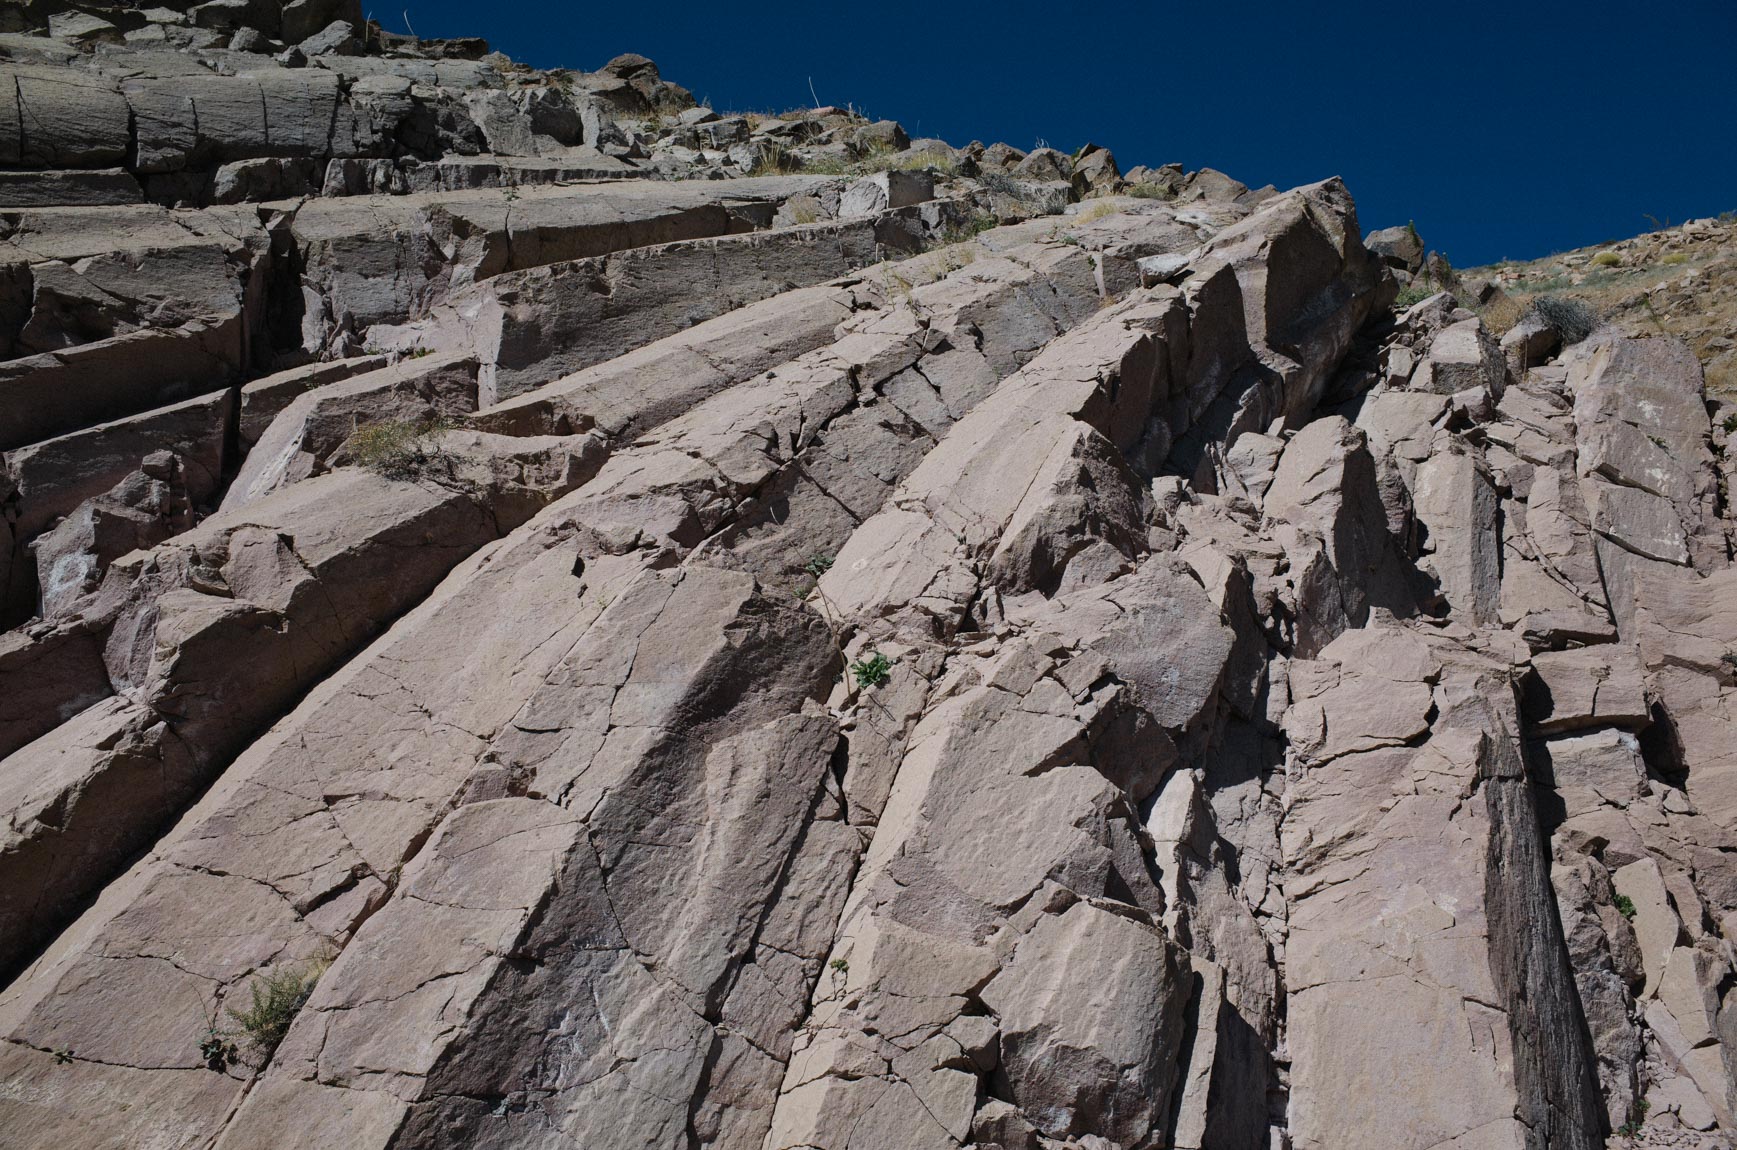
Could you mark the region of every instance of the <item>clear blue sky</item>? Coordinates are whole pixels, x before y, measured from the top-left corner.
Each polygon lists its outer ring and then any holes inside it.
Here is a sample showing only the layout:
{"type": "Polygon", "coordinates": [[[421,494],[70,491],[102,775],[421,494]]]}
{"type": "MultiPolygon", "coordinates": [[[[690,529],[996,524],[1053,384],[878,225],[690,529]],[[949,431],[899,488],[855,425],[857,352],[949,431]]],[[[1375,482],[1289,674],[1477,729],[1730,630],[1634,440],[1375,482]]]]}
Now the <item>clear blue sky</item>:
{"type": "Polygon", "coordinates": [[[1737,208],[1737,0],[1414,3],[1121,0],[972,3],[900,0],[719,2],[368,0],[382,25],[402,31],[404,3],[419,35],[480,35],[514,58],[542,67],[595,68],[613,55],[632,50],[656,59],[664,75],[721,109],[774,110],[809,104],[810,77],[821,102],[855,106],[953,143],[1002,140],[1028,149],[1037,138],[1067,150],[1089,141],[1110,147],[1124,168],[1143,162],[1216,167],[1250,184],[1285,187],[1338,173],[1348,181],[1366,229],[1415,220],[1426,241],[1461,266],[1542,255],[1649,230],[1648,215],[1673,222],[1737,208]]]}

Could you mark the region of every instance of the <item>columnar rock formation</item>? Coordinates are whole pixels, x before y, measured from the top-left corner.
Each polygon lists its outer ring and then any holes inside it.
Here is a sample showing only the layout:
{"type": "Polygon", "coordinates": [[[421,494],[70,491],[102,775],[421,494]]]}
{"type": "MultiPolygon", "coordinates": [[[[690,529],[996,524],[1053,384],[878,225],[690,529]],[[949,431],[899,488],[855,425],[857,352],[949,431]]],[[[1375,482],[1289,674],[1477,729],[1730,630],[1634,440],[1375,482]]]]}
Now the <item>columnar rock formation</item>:
{"type": "Polygon", "coordinates": [[[1737,1128],[1737,755],[1737,603],[1725,443],[1694,355],[1677,342],[1598,333],[1540,364],[1445,293],[1395,309],[1403,242],[1365,242],[1342,183],[1253,191],[1213,171],[1119,170],[1109,152],[955,148],[833,110],[751,119],[703,110],[639,56],[587,73],[533,73],[472,42],[389,37],[341,1],[130,6],[31,0],[4,13],[0,165],[0,810],[0,1141],[15,1147],[714,1147],[720,1150],[1590,1150],[1614,1136],[1687,1146],[1737,1128]]]}

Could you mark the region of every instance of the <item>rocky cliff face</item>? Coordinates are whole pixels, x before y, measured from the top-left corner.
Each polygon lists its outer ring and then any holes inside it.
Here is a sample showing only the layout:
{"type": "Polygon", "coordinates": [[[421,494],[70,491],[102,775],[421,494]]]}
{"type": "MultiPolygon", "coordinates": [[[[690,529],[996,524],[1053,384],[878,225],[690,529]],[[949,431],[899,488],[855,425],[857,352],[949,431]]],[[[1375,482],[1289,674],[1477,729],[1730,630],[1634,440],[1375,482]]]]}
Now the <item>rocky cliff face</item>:
{"type": "Polygon", "coordinates": [[[1737,595],[1725,420],[1710,420],[1700,361],[1673,338],[1544,330],[1503,342],[1451,293],[1394,306],[1423,258],[1398,232],[1365,238],[1340,182],[1255,192],[1216,172],[1118,167],[1108,152],[956,148],[828,108],[776,117],[719,116],[633,56],[593,73],[534,73],[469,42],[386,36],[341,0],[127,6],[30,0],[0,18],[0,510],[0,1141],[15,1147],[554,1147],[764,1150],[1583,1150],[1615,1144],[1726,1146],[1737,1123],[1737,595]]]}

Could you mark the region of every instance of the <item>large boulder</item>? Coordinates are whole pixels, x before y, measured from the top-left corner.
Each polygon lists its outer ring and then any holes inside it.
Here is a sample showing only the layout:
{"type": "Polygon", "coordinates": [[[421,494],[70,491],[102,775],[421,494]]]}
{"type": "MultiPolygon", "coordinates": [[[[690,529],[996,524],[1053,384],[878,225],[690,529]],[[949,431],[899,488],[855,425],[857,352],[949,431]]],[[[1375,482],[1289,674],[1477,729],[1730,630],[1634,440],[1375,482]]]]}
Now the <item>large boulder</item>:
{"type": "Polygon", "coordinates": [[[1422,268],[1426,249],[1413,225],[1375,230],[1364,238],[1365,246],[1390,267],[1410,273],[1416,273],[1422,268]]]}

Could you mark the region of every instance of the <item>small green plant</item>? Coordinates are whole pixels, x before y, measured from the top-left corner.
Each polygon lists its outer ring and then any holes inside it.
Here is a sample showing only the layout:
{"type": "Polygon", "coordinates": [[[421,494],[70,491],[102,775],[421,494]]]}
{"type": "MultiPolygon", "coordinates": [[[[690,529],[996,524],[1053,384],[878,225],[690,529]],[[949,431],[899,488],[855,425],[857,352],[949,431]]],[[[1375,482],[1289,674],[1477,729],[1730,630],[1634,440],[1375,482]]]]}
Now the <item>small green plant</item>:
{"type": "Polygon", "coordinates": [[[809,558],[804,566],[804,570],[810,575],[817,579],[832,568],[836,557],[830,553],[817,553],[809,558]]]}
{"type": "Polygon", "coordinates": [[[387,420],[359,427],[346,442],[346,450],[354,462],[389,478],[409,478],[419,473],[421,469],[439,450],[432,440],[441,433],[451,429],[451,424],[441,418],[419,421],[387,420]]]}
{"type": "Polygon", "coordinates": [[[956,177],[960,170],[959,164],[952,156],[935,151],[910,150],[896,155],[889,160],[885,170],[932,170],[943,179],[950,179],[956,177]]]}
{"type": "Polygon", "coordinates": [[[296,1015],[311,995],[315,985],[327,966],[326,962],[317,962],[304,967],[269,972],[255,979],[250,986],[251,1005],[242,1010],[228,1008],[227,1013],[241,1028],[259,1063],[267,1061],[286,1035],[296,1015]]]}
{"type": "Polygon", "coordinates": [[[889,268],[884,274],[882,283],[885,290],[890,294],[896,294],[908,301],[914,289],[914,283],[905,276],[889,268]]]}
{"type": "Polygon", "coordinates": [[[1737,653],[1729,652],[1725,652],[1721,657],[1721,662],[1728,667],[1737,670],[1737,653]]]}
{"type": "Polygon", "coordinates": [[[503,194],[504,199],[509,203],[515,202],[519,199],[521,194],[517,185],[508,184],[505,188],[503,194]]]}
{"type": "Polygon", "coordinates": [[[1688,253],[1680,252],[1673,252],[1665,255],[1660,261],[1661,265],[1666,266],[1679,266],[1687,263],[1689,259],[1688,253]]]}
{"type": "Polygon", "coordinates": [[[803,174],[824,175],[852,175],[857,173],[859,167],[847,157],[831,153],[823,153],[807,157],[798,157],[786,153],[790,170],[800,170],[803,174]]]}
{"type": "Polygon", "coordinates": [[[1626,895],[1618,894],[1614,900],[1615,908],[1627,919],[1633,920],[1637,912],[1633,899],[1626,895]]]}
{"type": "Polygon", "coordinates": [[[1722,421],[1723,430],[1728,433],[1737,434],[1737,413],[1726,415],[1722,421]]]}
{"type": "Polygon", "coordinates": [[[1535,280],[1523,278],[1518,281],[1516,285],[1517,289],[1524,292],[1534,292],[1539,293],[1560,291],[1572,286],[1568,278],[1564,275],[1559,274],[1535,280]]]}
{"type": "Polygon", "coordinates": [[[851,664],[850,670],[856,681],[859,688],[864,687],[873,688],[881,686],[889,682],[891,662],[882,652],[875,651],[867,658],[857,660],[851,664]]]}
{"type": "Polygon", "coordinates": [[[1649,320],[1662,335],[1670,335],[1669,330],[1649,294],[1641,297],[1642,306],[1649,320]]]}
{"type": "Polygon", "coordinates": [[[56,1064],[70,1064],[74,1058],[74,1050],[63,1048],[58,1048],[53,1051],[53,1056],[56,1064]]]}
{"type": "Polygon", "coordinates": [[[779,141],[765,141],[760,144],[749,173],[753,176],[788,174],[799,170],[802,166],[799,159],[779,141]]]}
{"type": "Polygon", "coordinates": [[[1394,307],[1399,310],[1405,310],[1436,293],[1428,285],[1416,282],[1402,288],[1395,300],[1394,307]]]}
{"type": "Polygon", "coordinates": [[[1087,223],[1120,213],[1122,209],[1113,203],[1101,202],[1092,205],[1083,210],[1075,219],[1075,223],[1087,223]]]}
{"type": "Polygon", "coordinates": [[[830,969],[837,973],[843,974],[848,973],[849,966],[847,961],[842,958],[833,958],[828,964],[830,969]]]}
{"type": "Polygon", "coordinates": [[[1599,253],[1592,258],[1591,263],[1597,267],[1614,267],[1621,264],[1621,256],[1614,252],[1608,251],[1599,253]]]}
{"type": "Polygon", "coordinates": [[[975,262],[978,253],[975,248],[962,244],[942,245],[934,250],[938,255],[933,265],[937,273],[944,275],[961,269],[975,262]]]}
{"type": "Polygon", "coordinates": [[[234,1042],[226,1035],[218,1031],[214,1023],[207,1026],[206,1034],[199,1044],[199,1053],[207,1069],[222,1072],[239,1061],[239,1053],[234,1042]]]}
{"type": "Polygon", "coordinates": [[[1642,1098],[1635,1103],[1632,1119],[1616,1129],[1615,1133],[1620,1136],[1630,1138],[1639,1136],[1644,1121],[1650,1110],[1650,1102],[1642,1098]]]}

